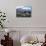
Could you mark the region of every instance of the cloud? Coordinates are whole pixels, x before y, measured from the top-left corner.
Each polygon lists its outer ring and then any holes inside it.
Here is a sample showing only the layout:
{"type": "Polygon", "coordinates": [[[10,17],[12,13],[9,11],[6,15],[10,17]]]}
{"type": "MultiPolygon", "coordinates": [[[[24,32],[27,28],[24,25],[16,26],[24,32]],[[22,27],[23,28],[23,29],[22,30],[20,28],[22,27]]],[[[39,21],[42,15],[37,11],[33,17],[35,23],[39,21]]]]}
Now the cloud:
{"type": "Polygon", "coordinates": [[[30,10],[32,9],[29,7],[24,7],[21,9],[30,10]]]}

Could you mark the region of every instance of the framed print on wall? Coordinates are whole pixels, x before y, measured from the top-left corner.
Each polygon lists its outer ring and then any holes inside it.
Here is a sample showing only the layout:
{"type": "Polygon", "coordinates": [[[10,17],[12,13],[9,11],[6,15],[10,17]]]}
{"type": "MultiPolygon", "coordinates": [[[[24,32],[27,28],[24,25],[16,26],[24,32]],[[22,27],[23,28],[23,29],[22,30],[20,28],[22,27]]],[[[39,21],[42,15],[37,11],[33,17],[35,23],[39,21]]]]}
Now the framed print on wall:
{"type": "Polygon", "coordinates": [[[31,17],[32,15],[32,6],[17,6],[16,9],[16,17],[31,17]]]}
{"type": "Polygon", "coordinates": [[[16,25],[14,26],[19,27],[31,27],[32,19],[32,1],[30,0],[19,0],[18,2],[17,0],[16,7],[16,15],[15,13],[16,17],[15,21],[16,23],[15,22],[16,25]]]}

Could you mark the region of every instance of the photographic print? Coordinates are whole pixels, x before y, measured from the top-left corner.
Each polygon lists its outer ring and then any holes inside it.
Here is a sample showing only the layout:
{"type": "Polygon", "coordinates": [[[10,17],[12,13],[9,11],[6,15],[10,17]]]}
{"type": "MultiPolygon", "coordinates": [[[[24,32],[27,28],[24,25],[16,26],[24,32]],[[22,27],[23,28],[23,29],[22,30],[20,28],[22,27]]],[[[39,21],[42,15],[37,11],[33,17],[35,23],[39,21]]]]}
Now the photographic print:
{"type": "Polygon", "coordinates": [[[32,15],[32,6],[17,6],[16,9],[16,17],[31,17],[32,15]]]}

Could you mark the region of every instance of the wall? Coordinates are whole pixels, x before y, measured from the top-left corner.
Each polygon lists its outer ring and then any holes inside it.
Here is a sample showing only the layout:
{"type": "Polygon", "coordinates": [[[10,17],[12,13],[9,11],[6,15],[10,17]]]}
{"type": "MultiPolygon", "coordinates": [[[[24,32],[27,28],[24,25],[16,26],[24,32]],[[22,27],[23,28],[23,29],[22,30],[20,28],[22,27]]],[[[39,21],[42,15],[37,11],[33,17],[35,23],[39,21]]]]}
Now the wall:
{"type": "Polygon", "coordinates": [[[1,10],[6,12],[7,17],[8,21],[6,25],[8,27],[46,27],[46,7],[45,3],[46,5],[46,0],[18,0],[20,1],[16,0],[0,0],[0,8],[1,10]],[[30,18],[16,18],[16,6],[18,6],[19,5],[23,5],[21,6],[26,5],[32,5],[32,17],[30,18]]]}

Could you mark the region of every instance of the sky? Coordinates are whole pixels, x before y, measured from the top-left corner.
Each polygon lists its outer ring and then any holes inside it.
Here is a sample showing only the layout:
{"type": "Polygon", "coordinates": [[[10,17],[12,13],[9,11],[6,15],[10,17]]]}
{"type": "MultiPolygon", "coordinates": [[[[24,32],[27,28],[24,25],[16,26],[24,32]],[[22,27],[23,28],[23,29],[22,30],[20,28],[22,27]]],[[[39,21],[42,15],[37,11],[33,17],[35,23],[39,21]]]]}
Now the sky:
{"type": "Polygon", "coordinates": [[[28,10],[32,10],[32,7],[24,6],[17,6],[16,9],[20,8],[28,10]]]}

